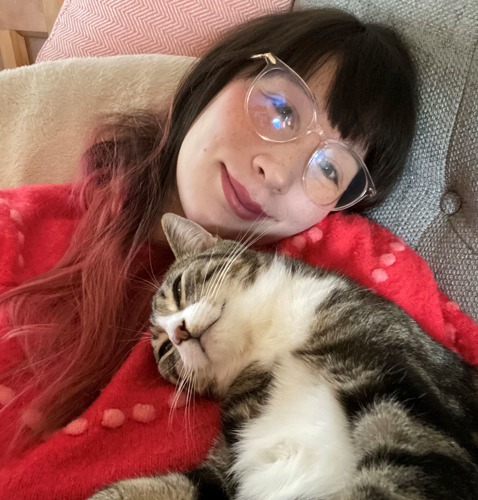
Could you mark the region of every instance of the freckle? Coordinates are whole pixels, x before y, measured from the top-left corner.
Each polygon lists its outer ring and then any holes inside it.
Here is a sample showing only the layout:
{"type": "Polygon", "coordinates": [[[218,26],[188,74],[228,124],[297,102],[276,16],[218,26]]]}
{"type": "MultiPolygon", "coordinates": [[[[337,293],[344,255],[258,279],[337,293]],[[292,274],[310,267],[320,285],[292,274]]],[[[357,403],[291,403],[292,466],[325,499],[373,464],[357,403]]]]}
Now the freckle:
{"type": "Polygon", "coordinates": [[[371,274],[372,278],[376,283],[380,283],[384,282],[388,280],[388,276],[385,270],[381,269],[382,268],[378,268],[374,270],[373,270],[371,274]]]}

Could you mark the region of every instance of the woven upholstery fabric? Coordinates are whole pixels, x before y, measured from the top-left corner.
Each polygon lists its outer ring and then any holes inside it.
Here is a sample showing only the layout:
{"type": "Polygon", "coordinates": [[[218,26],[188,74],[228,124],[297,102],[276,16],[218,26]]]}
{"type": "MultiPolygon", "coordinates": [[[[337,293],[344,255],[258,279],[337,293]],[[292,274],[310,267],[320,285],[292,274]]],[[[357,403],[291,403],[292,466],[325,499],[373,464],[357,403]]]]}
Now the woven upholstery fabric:
{"type": "Polygon", "coordinates": [[[38,54],[37,61],[53,60],[71,57],[102,56],[125,54],[154,53],[199,56],[211,42],[229,27],[262,14],[289,9],[292,0],[101,0],[65,0],[57,20],[49,37],[38,54]]]}
{"type": "Polygon", "coordinates": [[[478,2],[474,0],[451,2],[447,0],[321,0],[297,0],[295,9],[327,5],[346,9],[364,20],[381,22],[392,26],[400,32],[412,50],[419,72],[419,114],[417,131],[405,174],[388,200],[370,214],[371,218],[388,227],[419,252],[429,263],[441,287],[467,313],[478,320],[478,51],[478,2]]]}

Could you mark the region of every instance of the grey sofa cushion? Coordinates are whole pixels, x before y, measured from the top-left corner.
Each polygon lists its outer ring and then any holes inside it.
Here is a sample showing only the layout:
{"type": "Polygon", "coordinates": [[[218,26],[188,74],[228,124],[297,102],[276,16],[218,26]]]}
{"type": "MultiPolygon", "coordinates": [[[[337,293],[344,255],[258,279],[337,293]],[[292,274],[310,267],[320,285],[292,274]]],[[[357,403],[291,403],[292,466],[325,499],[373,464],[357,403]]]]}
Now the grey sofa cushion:
{"type": "Polygon", "coordinates": [[[370,217],[393,231],[419,252],[429,263],[441,288],[467,313],[478,321],[478,0],[451,2],[447,0],[343,0],[297,0],[294,9],[316,6],[331,6],[346,9],[364,20],[381,22],[393,26],[404,38],[412,50],[419,72],[419,114],[417,131],[405,174],[388,200],[380,207],[370,213],[370,217]]]}

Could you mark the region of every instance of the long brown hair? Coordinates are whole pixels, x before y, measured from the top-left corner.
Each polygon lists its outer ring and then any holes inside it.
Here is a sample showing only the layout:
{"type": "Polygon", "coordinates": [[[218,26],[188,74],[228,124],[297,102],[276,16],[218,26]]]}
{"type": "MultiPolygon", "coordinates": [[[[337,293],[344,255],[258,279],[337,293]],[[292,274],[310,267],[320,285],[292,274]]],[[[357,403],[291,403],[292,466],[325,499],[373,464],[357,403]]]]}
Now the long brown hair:
{"type": "MultiPolygon", "coordinates": [[[[25,343],[28,359],[14,373],[27,370],[31,375],[31,385],[40,391],[32,404],[46,415],[35,430],[38,436],[58,429],[80,414],[97,396],[121,364],[147,324],[152,287],[144,287],[144,281],[152,281],[153,270],[145,269],[139,254],[154,251],[149,243],[161,215],[168,208],[175,185],[175,168],[180,146],[192,123],[223,87],[238,75],[253,74],[258,68],[251,63],[251,55],[272,51],[306,79],[332,56],[337,62],[337,71],[328,100],[328,116],[344,138],[364,144],[367,149],[366,161],[379,192],[375,199],[364,201],[356,210],[377,204],[390,191],[402,171],[414,131],[416,110],[414,65],[406,48],[394,31],[382,26],[362,23],[351,15],[335,9],[310,9],[266,16],[234,28],[198,61],[179,86],[169,116],[166,120],[147,112],[117,119],[101,128],[95,142],[85,154],[84,179],[76,188],[74,198],[82,214],[68,251],[53,269],[4,294],[0,299],[11,317],[10,334],[25,343]]],[[[1,375],[0,382],[8,382],[13,373],[1,375]]]]}

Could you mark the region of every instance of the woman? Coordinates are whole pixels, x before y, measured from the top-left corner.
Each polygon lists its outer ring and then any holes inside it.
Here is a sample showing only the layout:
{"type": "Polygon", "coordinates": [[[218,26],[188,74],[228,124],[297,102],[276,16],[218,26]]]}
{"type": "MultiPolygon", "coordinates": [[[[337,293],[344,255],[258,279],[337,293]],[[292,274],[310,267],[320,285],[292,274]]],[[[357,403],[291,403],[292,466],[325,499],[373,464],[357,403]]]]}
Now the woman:
{"type": "Polygon", "coordinates": [[[68,202],[71,228],[60,236],[62,250],[53,252],[60,260],[27,281],[1,295],[6,338],[23,343],[24,362],[9,363],[0,379],[2,386],[16,388],[0,416],[5,419],[9,408],[26,404],[38,412],[35,422],[23,420],[23,430],[13,434],[11,426],[3,442],[13,441],[13,453],[67,424],[81,414],[99,395],[147,327],[152,286],[145,286],[153,280],[150,262],[154,264],[154,277],[158,279],[171,260],[160,227],[161,214],[170,211],[181,214],[227,238],[246,238],[267,245],[310,228],[334,210],[360,211],[376,205],[387,196],[401,173],[414,131],[416,110],[414,67],[407,49],[394,31],[381,26],[361,23],[351,15],[334,9],[317,9],[268,16],[237,27],[201,58],[179,87],[167,121],[145,113],[119,119],[98,133],[99,140],[86,152],[84,179],[74,187],[58,187],[68,202]]]}

